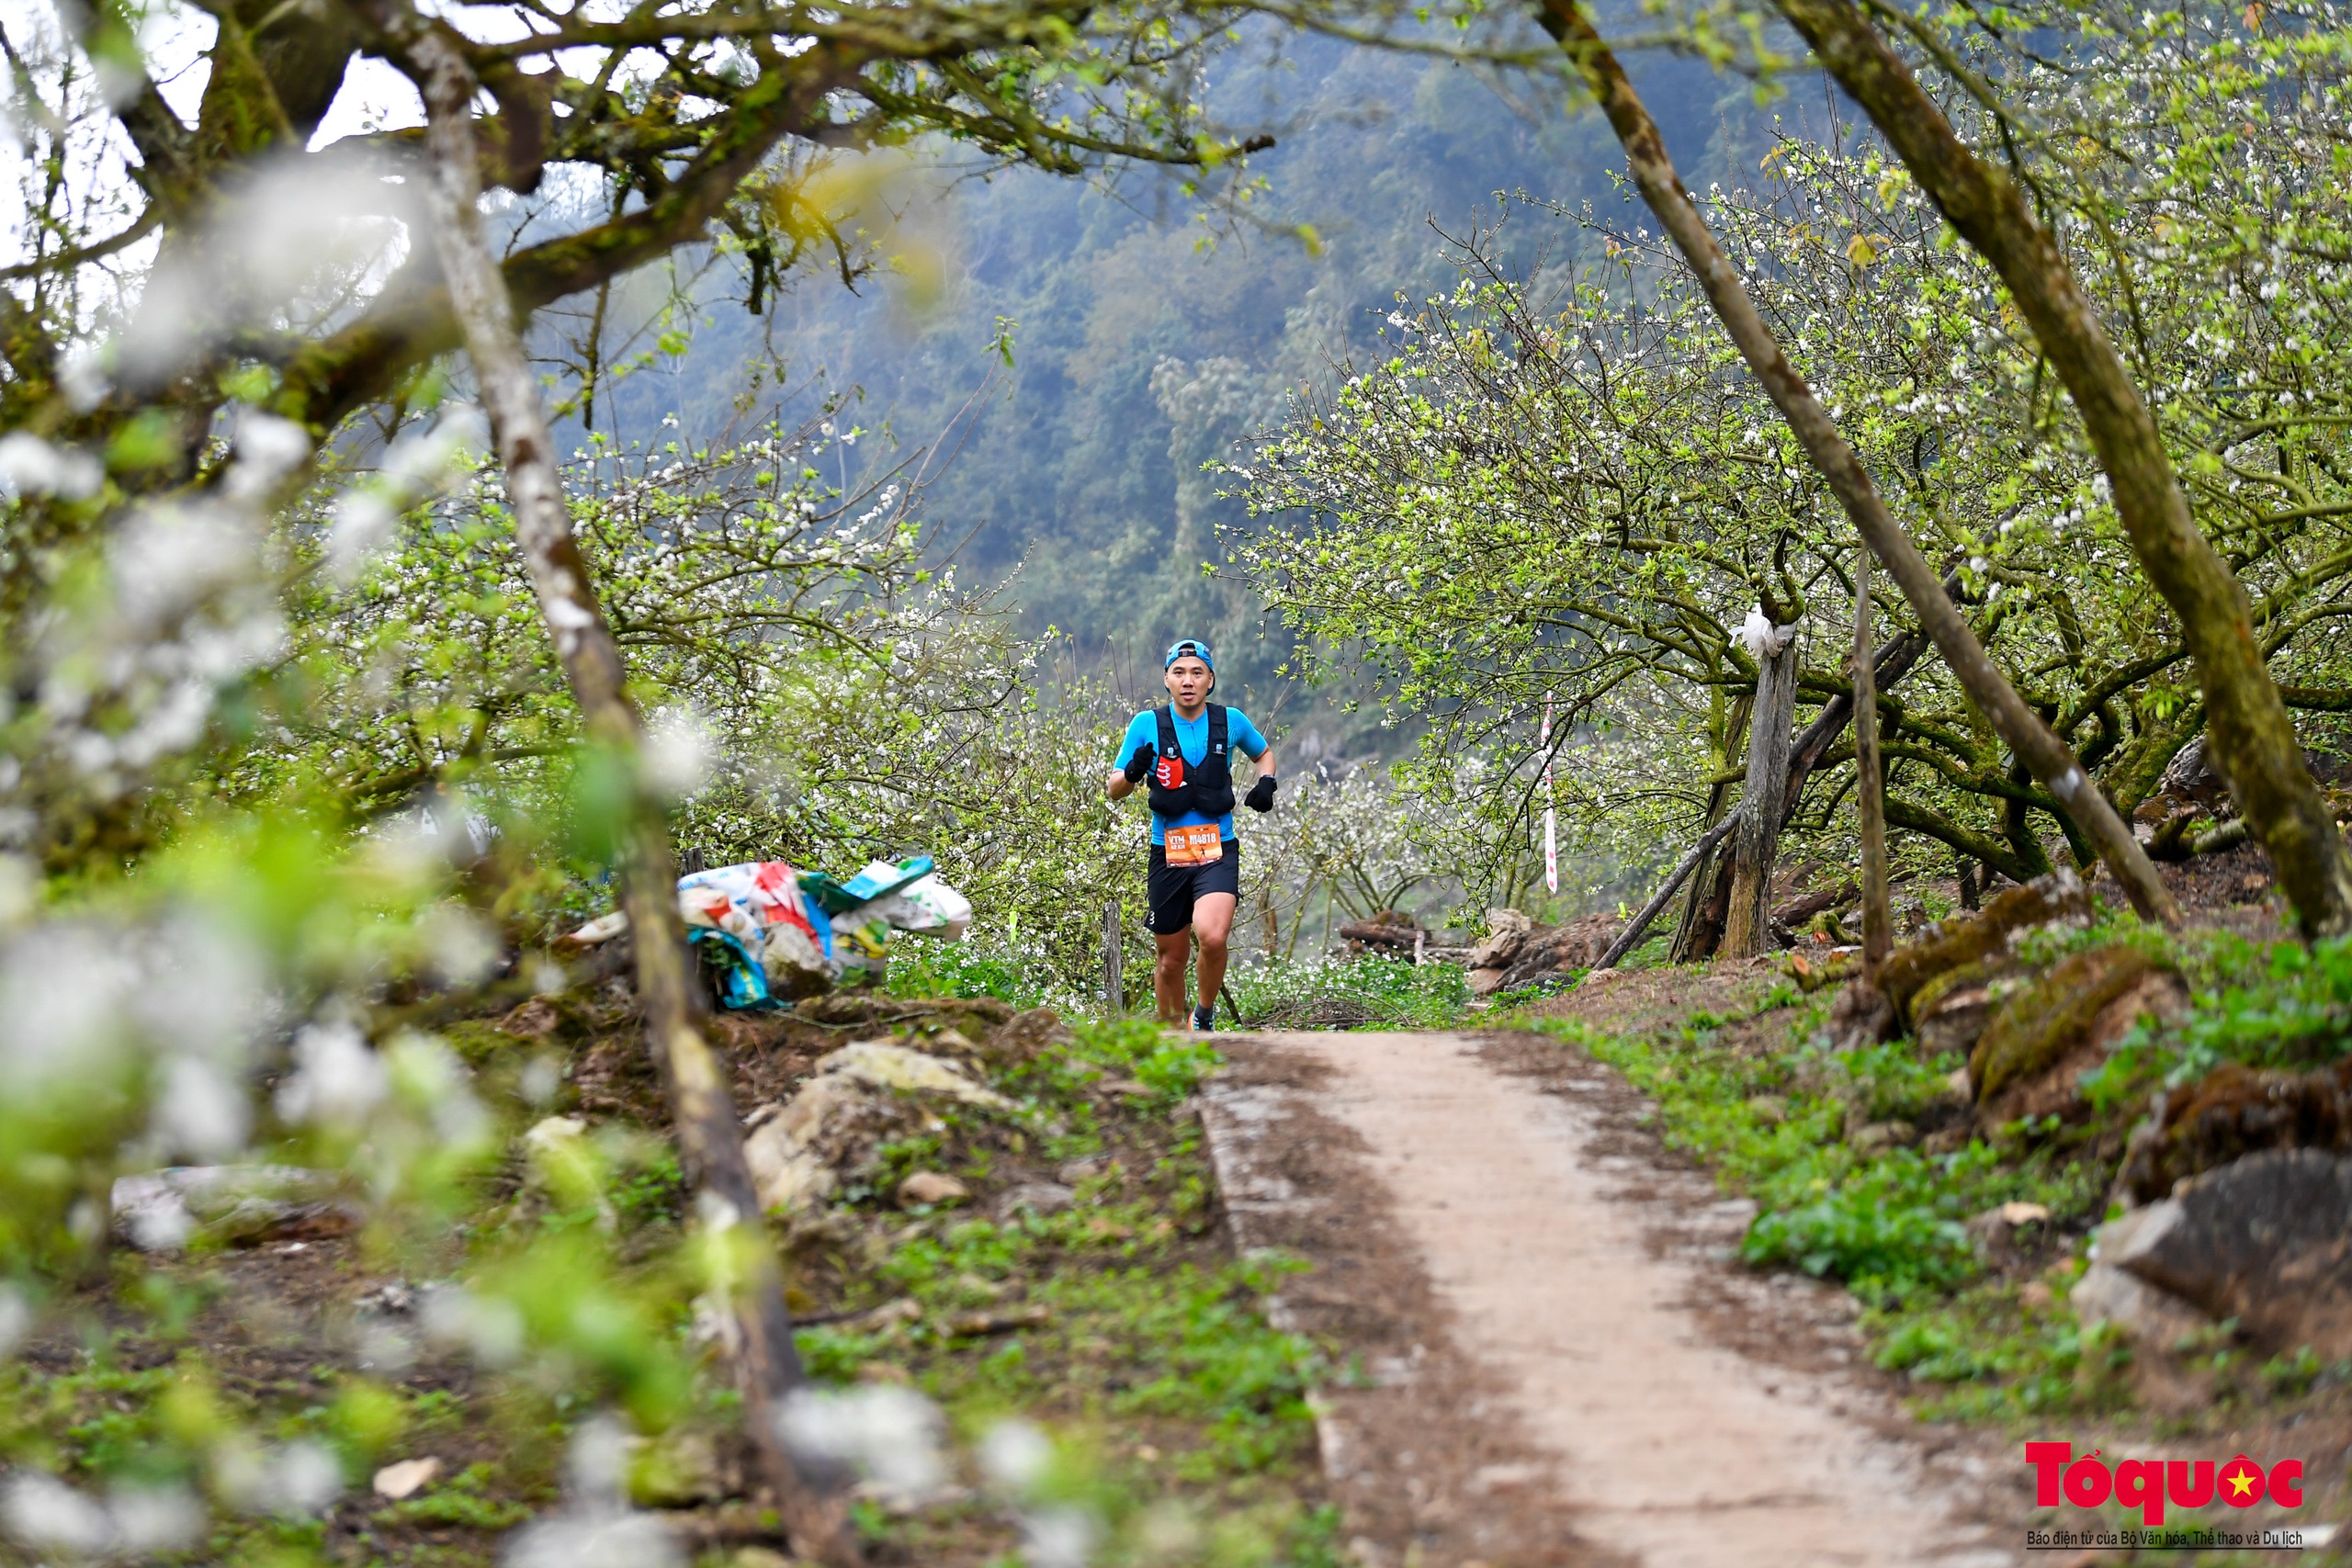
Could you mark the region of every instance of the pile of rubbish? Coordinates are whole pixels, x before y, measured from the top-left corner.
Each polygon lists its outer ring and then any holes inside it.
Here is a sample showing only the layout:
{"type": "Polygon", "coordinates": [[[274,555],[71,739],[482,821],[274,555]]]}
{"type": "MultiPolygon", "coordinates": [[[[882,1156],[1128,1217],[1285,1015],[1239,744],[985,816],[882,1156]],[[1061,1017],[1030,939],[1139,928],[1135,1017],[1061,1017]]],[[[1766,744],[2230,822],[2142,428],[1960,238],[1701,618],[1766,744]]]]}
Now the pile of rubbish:
{"type": "MultiPolygon", "coordinates": [[[[970,902],[936,874],[932,856],[918,855],[895,863],[875,861],[846,883],[778,861],[741,863],[690,873],[678,880],[679,913],[712,976],[718,1002],[727,1010],[764,1009],[826,993],[839,984],[873,985],[884,978],[895,931],[960,940],[973,917],[970,902]]],[[[626,912],[616,912],[586,924],[568,940],[583,949],[612,942],[629,929],[626,912]]]]}
{"type": "Polygon", "coordinates": [[[1598,914],[1552,927],[1542,927],[1523,912],[1506,908],[1488,909],[1488,935],[1466,953],[1470,991],[1478,996],[1518,989],[1595,966],[1624,922],[1616,915],[1598,914]]]}

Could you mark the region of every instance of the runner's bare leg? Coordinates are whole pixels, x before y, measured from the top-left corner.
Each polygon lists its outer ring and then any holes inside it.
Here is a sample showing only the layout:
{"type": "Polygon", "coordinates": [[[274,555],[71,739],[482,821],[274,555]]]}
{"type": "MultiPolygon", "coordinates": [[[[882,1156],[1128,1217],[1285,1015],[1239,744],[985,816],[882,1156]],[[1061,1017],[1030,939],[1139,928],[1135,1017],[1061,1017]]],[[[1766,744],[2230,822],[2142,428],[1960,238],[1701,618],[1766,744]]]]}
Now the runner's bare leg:
{"type": "Polygon", "coordinates": [[[1171,933],[1156,933],[1155,996],[1158,1019],[1162,1024],[1174,1025],[1185,1022],[1187,1016],[1185,968],[1192,943],[1192,929],[1187,927],[1171,933]]]}
{"type": "MultiPolygon", "coordinates": [[[[1197,1006],[1213,1007],[1221,988],[1227,964],[1229,934],[1237,906],[1236,896],[1226,893],[1210,893],[1195,899],[1193,931],[1200,942],[1197,962],[1197,1006]]],[[[1180,961],[1178,994],[1182,1007],[1182,976],[1180,961]]]]}

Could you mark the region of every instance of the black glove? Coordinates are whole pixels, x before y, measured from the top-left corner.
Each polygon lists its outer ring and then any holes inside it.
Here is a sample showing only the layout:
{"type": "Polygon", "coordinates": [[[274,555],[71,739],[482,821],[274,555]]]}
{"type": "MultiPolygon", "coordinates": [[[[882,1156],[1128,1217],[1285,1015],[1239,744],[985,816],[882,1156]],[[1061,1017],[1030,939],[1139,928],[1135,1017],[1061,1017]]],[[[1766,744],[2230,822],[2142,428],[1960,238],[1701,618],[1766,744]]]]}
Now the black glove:
{"type": "Polygon", "coordinates": [[[1272,810],[1277,784],[1276,777],[1271,773],[1260,776],[1245,797],[1245,803],[1252,809],[1261,814],[1272,810]]]}
{"type": "Polygon", "coordinates": [[[1125,775],[1131,784],[1140,783],[1152,769],[1157,758],[1156,748],[1147,745],[1139,745],[1126,761],[1124,768],[1125,775]]]}

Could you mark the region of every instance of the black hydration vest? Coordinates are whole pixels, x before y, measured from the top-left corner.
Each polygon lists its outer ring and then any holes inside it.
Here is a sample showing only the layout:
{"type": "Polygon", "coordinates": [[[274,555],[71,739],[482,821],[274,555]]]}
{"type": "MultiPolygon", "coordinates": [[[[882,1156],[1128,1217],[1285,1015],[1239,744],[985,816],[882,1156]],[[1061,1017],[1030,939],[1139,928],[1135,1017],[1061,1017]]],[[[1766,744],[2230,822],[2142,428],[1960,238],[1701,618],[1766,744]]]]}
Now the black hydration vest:
{"type": "Polygon", "coordinates": [[[1182,756],[1170,707],[1156,709],[1158,752],[1148,799],[1152,812],[1170,823],[1190,812],[1216,820],[1233,811],[1236,802],[1229,767],[1227,709],[1212,702],[1205,705],[1207,719],[1207,751],[1200,765],[1188,764],[1182,756]]]}

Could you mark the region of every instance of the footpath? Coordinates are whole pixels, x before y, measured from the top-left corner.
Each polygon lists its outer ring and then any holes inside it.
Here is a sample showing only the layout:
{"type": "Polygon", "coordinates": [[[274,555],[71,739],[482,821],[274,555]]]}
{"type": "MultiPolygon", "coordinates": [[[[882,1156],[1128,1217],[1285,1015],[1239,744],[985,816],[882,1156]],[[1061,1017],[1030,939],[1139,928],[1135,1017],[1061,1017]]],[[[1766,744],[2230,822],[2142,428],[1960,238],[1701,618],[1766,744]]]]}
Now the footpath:
{"type": "Polygon", "coordinates": [[[1231,1066],[1204,1089],[1204,1117],[1238,1247],[1281,1248],[1306,1260],[1272,1303],[1277,1323],[1337,1343],[1350,1359],[1317,1401],[1323,1459],[1361,1558],[1374,1568],[1502,1562],[1680,1568],[1814,1568],[1844,1563],[1967,1568],[2023,1561],[2019,1506],[1999,1455],[1971,1438],[1911,1424],[1860,1355],[1849,1296],[1799,1276],[1755,1274],[1731,1260],[1751,1210],[1657,1147],[1642,1100],[1608,1069],[1558,1045],[1461,1033],[1262,1033],[1220,1042],[1231,1066]]]}

